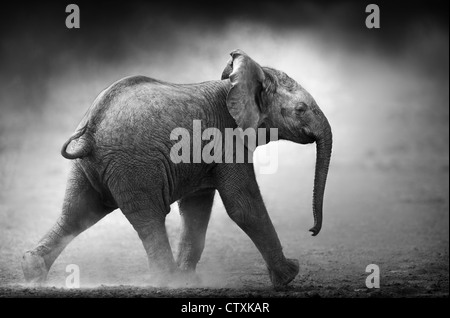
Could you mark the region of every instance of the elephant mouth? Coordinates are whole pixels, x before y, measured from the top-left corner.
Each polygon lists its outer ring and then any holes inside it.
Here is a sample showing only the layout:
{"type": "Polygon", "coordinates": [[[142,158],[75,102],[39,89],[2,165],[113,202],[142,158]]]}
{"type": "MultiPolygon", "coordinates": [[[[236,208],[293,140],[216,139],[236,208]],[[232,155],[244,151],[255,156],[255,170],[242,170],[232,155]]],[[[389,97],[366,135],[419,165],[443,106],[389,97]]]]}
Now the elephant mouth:
{"type": "Polygon", "coordinates": [[[303,144],[310,144],[315,142],[316,140],[316,138],[308,129],[304,128],[301,130],[300,139],[300,143],[303,144]]]}

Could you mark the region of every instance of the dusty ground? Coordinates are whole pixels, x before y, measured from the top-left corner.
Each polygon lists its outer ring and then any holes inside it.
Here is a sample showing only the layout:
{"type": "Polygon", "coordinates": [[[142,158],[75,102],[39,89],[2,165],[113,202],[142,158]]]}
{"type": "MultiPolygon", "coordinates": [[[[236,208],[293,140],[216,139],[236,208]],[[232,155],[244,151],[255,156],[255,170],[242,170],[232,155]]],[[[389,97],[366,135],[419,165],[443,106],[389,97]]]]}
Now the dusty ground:
{"type": "MultiPolygon", "coordinates": [[[[33,246],[57,216],[63,193],[64,178],[67,170],[66,162],[53,151],[52,155],[36,154],[36,159],[46,168],[37,170],[25,167],[30,174],[16,171],[17,178],[32,179],[27,192],[22,194],[3,192],[3,201],[1,223],[0,295],[6,297],[17,296],[34,297],[38,296],[135,297],[374,297],[413,297],[448,296],[448,166],[419,169],[333,165],[327,191],[324,228],[319,237],[312,237],[306,232],[312,222],[310,203],[312,171],[305,169],[290,169],[288,160],[281,160],[278,174],[259,177],[263,194],[287,256],[299,259],[301,266],[300,273],[287,290],[272,291],[263,261],[253,244],[228,217],[220,200],[216,201],[207,237],[207,244],[197,272],[203,281],[198,288],[156,288],[146,285],[147,270],[145,253],[134,231],[119,210],[114,212],[75,240],[63,253],[49,273],[49,287],[38,289],[25,287],[20,267],[21,252],[33,246]],[[64,267],[72,263],[80,266],[82,290],[68,290],[63,288],[67,274],[64,267]],[[365,288],[366,266],[373,263],[379,265],[381,273],[381,287],[378,291],[365,288]]],[[[176,206],[168,217],[167,225],[172,244],[175,249],[179,225],[177,211],[176,206]]]]}
{"type": "MultiPolygon", "coordinates": [[[[431,36],[425,33],[409,37],[413,42],[404,44],[404,51],[388,56],[360,48],[343,49],[306,32],[275,31],[256,25],[242,29],[238,23],[228,25],[216,41],[217,34],[199,31],[188,27],[179,28],[166,36],[180,49],[151,54],[151,46],[131,52],[128,58],[110,63],[74,57],[70,66],[64,56],[54,60],[56,67],[43,79],[36,75],[31,86],[16,76],[4,82],[1,88],[0,145],[0,297],[76,296],[97,297],[366,297],[449,297],[449,172],[448,131],[449,127],[448,70],[448,34],[436,32],[431,36]],[[54,222],[60,212],[69,162],[60,156],[59,150],[99,91],[118,78],[132,74],[142,74],[177,82],[197,82],[219,77],[230,50],[238,47],[244,49],[262,64],[282,69],[306,87],[315,98],[333,126],[334,142],[332,162],[325,196],[324,227],[316,238],[307,233],[313,221],[311,208],[315,147],[280,142],[279,168],[276,174],[258,176],[262,193],[287,257],[299,259],[301,272],[285,291],[273,291],[262,258],[250,240],[228,217],[219,198],[215,202],[203,256],[197,268],[202,283],[195,288],[157,288],[149,286],[146,255],[137,235],[118,209],[74,240],[56,261],[49,274],[48,287],[37,289],[25,286],[20,264],[22,253],[33,247],[54,222]],[[381,286],[377,291],[365,288],[366,268],[370,264],[378,264],[381,272],[381,286]],[[81,289],[65,290],[66,268],[71,263],[80,267],[81,289]],[[437,60],[435,69],[428,68],[423,62],[437,60]]],[[[175,205],[166,220],[172,246],[176,250],[179,227],[178,211],[175,205]]],[[[145,32],[136,36],[148,37],[145,32]]]]}

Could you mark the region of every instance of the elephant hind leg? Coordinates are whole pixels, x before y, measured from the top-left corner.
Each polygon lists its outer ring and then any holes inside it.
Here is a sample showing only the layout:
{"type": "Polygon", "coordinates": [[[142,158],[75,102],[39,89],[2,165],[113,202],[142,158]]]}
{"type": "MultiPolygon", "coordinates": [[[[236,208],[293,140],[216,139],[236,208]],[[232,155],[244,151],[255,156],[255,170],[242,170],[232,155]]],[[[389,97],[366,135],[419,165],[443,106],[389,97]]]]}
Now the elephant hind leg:
{"type": "Polygon", "coordinates": [[[178,202],[180,211],[182,227],[179,245],[177,255],[177,264],[182,271],[194,272],[199,261],[204,248],[206,232],[209,221],[215,193],[215,189],[207,189],[209,190],[200,191],[183,198],[178,202]]]}
{"type": "Polygon", "coordinates": [[[74,164],[71,171],[67,186],[61,215],[51,229],[44,235],[35,248],[25,253],[22,259],[22,267],[26,281],[31,283],[42,284],[46,280],[48,272],[53,263],[68,244],[79,234],[97,222],[114,209],[105,206],[98,192],[92,186],[80,167],[74,164]]]}
{"type": "Polygon", "coordinates": [[[152,198],[151,191],[139,191],[129,192],[125,195],[122,191],[122,195],[115,198],[118,203],[121,210],[137,233],[147,254],[152,282],[161,285],[166,285],[177,270],[165,226],[165,220],[166,214],[170,211],[169,207],[165,207],[163,203],[157,198],[152,198]]]}

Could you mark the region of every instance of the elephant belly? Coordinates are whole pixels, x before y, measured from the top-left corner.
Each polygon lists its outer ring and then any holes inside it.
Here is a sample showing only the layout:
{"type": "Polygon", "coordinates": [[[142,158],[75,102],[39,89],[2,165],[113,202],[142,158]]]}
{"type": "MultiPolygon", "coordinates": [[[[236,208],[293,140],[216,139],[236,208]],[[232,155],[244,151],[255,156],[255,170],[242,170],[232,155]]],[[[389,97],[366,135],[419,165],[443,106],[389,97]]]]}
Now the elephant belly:
{"type": "Polygon", "coordinates": [[[172,203],[184,197],[197,192],[208,189],[215,189],[216,185],[213,175],[212,171],[213,165],[201,164],[190,164],[183,166],[183,164],[179,164],[175,166],[176,176],[173,186],[173,190],[171,194],[170,202],[172,203]]]}
{"type": "Polygon", "coordinates": [[[167,207],[183,197],[201,190],[215,188],[215,182],[212,174],[213,164],[188,164],[182,163],[176,164],[170,161],[170,159],[159,151],[153,151],[142,153],[136,153],[131,150],[127,151],[114,149],[99,154],[100,146],[95,157],[84,161],[83,167],[86,171],[90,171],[91,179],[95,179],[96,188],[107,196],[109,204],[116,204],[120,207],[121,196],[131,197],[130,191],[147,193],[153,200],[164,203],[167,207]]]}

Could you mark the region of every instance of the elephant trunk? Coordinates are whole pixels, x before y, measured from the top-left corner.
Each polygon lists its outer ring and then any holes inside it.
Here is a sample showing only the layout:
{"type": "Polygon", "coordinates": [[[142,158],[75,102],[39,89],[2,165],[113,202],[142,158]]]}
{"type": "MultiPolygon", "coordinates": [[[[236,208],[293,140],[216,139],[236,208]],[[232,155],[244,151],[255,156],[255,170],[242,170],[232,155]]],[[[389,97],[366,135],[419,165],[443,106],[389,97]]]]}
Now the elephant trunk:
{"type": "Polygon", "coordinates": [[[317,152],[316,159],[315,174],[313,196],[313,209],[314,225],[310,230],[315,237],[320,231],[322,226],[322,213],[324,193],[332,149],[332,136],[331,127],[325,117],[321,132],[316,139],[316,146],[317,152]]]}

